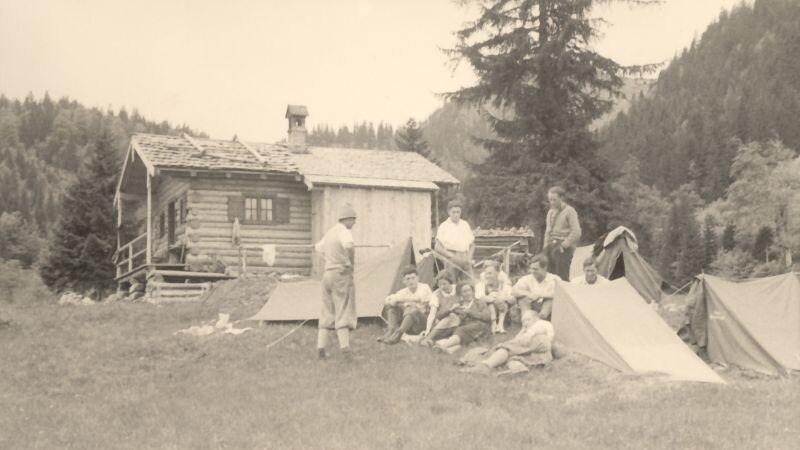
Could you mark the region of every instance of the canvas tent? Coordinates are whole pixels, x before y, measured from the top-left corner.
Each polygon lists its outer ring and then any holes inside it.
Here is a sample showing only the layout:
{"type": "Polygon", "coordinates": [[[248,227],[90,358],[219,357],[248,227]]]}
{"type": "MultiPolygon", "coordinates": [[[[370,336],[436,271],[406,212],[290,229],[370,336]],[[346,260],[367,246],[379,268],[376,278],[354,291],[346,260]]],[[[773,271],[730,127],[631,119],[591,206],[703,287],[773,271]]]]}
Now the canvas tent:
{"type": "MultiPolygon", "coordinates": [[[[412,240],[410,239],[366,260],[356,267],[354,278],[356,289],[357,311],[359,317],[376,317],[381,315],[386,296],[402,287],[402,267],[415,262],[412,240]]],[[[312,319],[318,319],[322,294],[321,280],[312,278],[296,282],[279,283],[264,306],[251,320],[276,321],[294,321],[312,319]]],[[[425,271],[432,270],[433,266],[424,262],[432,257],[428,257],[419,262],[420,278],[426,280],[432,278],[425,271]]]]}
{"type": "Polygon", "coordinates": [[[581,286],[560,282],[556,285],[552,317],[552,321],[556,334],[556,341],[571,351],[579,353],[606,364],[622,372],[646,374],[651,373],[663,374],[667,379],[719,383],[725,382],[685,345],[657,314],[644,302],[639,294],[624,277],[606,284],[595,286],[581,286]]]}
{"type": "Polygon", "coordinates": [[[710,361],[725,365],[734,365],[759,372],[771,374],[786,374],[800,369],[800,275],[795,272],[778,276],[742,281],[729,281],[715,276],[703,275],[698,277],[689,294],[693,307],[690,317],[692,335],[699,346],[706,348],[710,361]]]}
{"type": "MultiPolygon", "coordinates": [[[[634,234],[625,227],[619,227],[607,234],[602,245],[602,252],[596,257],[599,274],[611,280],[623,277],[627,278],[630,283],[648,303],[660,301],[662,294],[661,286],[664,280],[637,251],[638,243],[634,234]]],[[[578,247],[574,252],[570,270],[570,279],[582,275],[582,265],[584,260],[593,253],[593,246],[578,247]]]]}

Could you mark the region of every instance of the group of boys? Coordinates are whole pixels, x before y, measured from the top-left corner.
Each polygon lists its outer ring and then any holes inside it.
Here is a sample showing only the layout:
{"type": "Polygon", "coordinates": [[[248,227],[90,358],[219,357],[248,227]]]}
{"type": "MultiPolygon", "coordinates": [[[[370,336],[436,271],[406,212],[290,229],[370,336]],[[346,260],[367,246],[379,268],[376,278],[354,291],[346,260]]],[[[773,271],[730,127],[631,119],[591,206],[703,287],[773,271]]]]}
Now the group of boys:
{"type": "MultiPolygon", "coordinates": [[[[486,352],[486,359],[473,366],[481,370],[498,366],[523,357],[543,362],[551,352],[553,329],[549,321],[552,310],[553,294],[557,280],[567,280],[575,244],[579,241],[581,233],[577,212],[562,200],[564,192],[559,186],[548,191],[549,209],[544,238],[544,252],[529,260],[529,273],[512,284],[509,276],[492,261],[484,261],[484,268],[473,284],[472,263],[475,247],[475,239],[469,224],[461,218],[461,204],[455,200],[448,204],[448,218],[437,229],[433,255],[445,265],[436,278],[435,290],[420,281],[415,267],[408,267],[403,274],[404,288],[384,299],[388,331],[377,340],[392,345],[404,339],[450,353],[493,334],[504,334],[507,315],[514,307],[520,311],[522,329],[516,337],[486,352]]],[[[335,329],[344,354],[349,357],[349,331],[355,327],[356,319],[353,279],[354,257],[351,229],[356,221],[354,208],[346,206],[340,216],[340,223],[333,227],[315,247],[325,255],[325,271],[323,277],[323,299],[319,325],[318,356],[324,358],[329,332],[335,329]]],[[[598,275],[594,258],[584,261],[584,277],[572,281],[581,284],[603,283],[608,281],[598,275]]]]}

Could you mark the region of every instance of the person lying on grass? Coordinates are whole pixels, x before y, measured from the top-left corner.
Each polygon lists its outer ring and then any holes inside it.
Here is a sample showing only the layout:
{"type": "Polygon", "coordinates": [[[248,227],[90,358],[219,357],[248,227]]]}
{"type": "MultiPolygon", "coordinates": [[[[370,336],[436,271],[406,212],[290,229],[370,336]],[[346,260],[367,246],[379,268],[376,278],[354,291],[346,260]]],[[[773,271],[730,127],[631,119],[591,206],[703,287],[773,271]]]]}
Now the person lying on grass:
{"type": "Polygon", "coordinates": [[[431,287],[424,283],[420,283],[417,271],[414,266],[409,266],[403,270],[403,282],[406,287],[389,296],[385,299],[388,327],[386,333],[377,340],[381,342],[391,344],[398,343],[404,334],[418,334],[426,330],[426,315],[432,295],[431,287]]]}
{"type": "Polygon", "coordinates": [[[489,304],[491,316],[491,333],[506,333],[504,326],[507,313],[510,305],[515,299],[512,293],[512,288],[511,284],[500,279],[499,275],[500,271],[497,265],[494,261],[487,261],[482,275],[482,280],[475,286],[475,297],[484,301],[489,304]]]}
{"type": "Polygon", "coordinates": [[[548,258],[542,254],[533,257],[529,263],[529,274],[524,276],[519,279],[512,289],[513,295],[517,298],[520,309],[523,312],[527,310],[535,310],[542,319],[548,320],[551,314],[553,298],[556,281],[561,279],[556,275],[548,272],[548,258]]]}
{"type": "MultiPolygon", "coordinates": [[[[528,310],[523,313],[522,319],[523,327],[515,337],[508,341],[494,346],[487,358],[479,361],[472,366],[461,370],[463,372],[489,374],[492,370],[505,364],[509,369],[507,373],[514,373],[527,371],[528,367],[547,364],[552,361],[552,342],[555,330],[550,322],[540,319],[537,313],[532,310],[528,310]]],[[[467,354],[462,360],[465,364],[469,364],[474,355],[467,354]]],[[[486,353],[485,349],[476,349],[475,354],[486,353]]]]}
{"type": "Polygon", "coordinates": [[[475,297],[472,284],[468,282],[462,282],[459,286],[458,290],[463,304],[453,312],[458,315],[461,323],[450,332],[450,336],[443,339],[436,340],[435,344],[435,348],[451,354],[459,350],[462,346],[466,346],[474,342],[481,340],[490,334],[490,325],[491,315],[489,305],[484,301],[475,297]]]}

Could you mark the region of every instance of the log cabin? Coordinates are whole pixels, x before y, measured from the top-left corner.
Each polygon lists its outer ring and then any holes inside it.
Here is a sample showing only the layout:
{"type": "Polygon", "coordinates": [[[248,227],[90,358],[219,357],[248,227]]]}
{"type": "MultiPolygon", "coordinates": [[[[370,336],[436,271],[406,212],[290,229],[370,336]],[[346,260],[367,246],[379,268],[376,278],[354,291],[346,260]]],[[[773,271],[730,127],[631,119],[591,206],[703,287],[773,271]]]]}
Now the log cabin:
{"type": "Polygon", "coordinates": [[[137,133],[132,136],[120,176],[114,201],[117,217],[116,280],[121,290],[135,282],[167,287],[172,283],[205,282],[238,275],[241,271],[295,273],[303,275],[319,274],[321,259],[311,248],[337,220],[336,215],[343,203],[352,203],[359,216],[353,231],[358,247],[357,262],[411,236],[417,249],[430,247],[436,194],[441,189],[458,188],[458,179],[415,152],[364,149],[326,148],[307,145],[306,119],[308,114],[306,106],[288,105],[285,116],[289,123],[287,140],[278,144],[246,142],[239,139],[223,140],[137,133]],[[264,246],[274,249],[272,261],[264,246]]]}

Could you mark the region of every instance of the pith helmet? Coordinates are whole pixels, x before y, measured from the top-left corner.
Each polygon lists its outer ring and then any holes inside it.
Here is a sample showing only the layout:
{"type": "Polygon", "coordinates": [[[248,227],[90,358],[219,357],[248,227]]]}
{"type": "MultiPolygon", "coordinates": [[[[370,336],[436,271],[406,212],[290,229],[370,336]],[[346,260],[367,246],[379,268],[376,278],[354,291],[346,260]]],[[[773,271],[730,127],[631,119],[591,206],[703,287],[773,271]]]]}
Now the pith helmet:
{"type": "Polygon", "coordinates": [[[343,206],[340,211],[338,219],[342,220],[350,218],[356,218],[357,216],[356,212],[352,205],[348,203],[343,206]]]}

